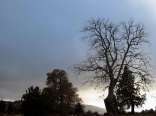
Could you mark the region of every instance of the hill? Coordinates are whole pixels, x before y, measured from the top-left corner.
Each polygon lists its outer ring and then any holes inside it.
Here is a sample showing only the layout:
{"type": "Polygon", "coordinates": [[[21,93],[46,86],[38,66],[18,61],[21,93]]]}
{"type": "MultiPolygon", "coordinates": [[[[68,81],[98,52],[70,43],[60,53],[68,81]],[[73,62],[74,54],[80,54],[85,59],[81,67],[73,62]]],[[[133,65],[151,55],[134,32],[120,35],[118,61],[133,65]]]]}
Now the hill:
{"type": "Polygon", "coordinates": [[[91,105],[85,105],[85,111],[91,110],[89,111],[95,112],[95,111],[99,113],[100,114],[104,114],[105,111],[106,113],[106,109],[104,108],[99,107],[91,105]]]}

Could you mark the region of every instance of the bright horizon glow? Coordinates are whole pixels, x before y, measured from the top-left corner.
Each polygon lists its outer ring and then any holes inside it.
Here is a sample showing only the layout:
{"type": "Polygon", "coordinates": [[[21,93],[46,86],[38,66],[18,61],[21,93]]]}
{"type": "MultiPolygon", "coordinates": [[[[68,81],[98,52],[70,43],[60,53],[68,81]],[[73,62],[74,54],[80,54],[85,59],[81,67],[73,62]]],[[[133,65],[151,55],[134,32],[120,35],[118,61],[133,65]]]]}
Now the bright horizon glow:
{"type": "MultiPolygon", "coordinates": [[[[86,91],[79,91],[79,97],[82,98],[84,104],[89,105],[91,105],[96,106],[101,108],[105,108],[104,102],[103,102],[102,98],[99,98],[99,94],[94,89],[90,89],[89,92],[88,90],[86,94],[86,91]]],[[[156,98],[156,91],[149,91],[151,92],[147,92],[146,95],[146,99],[145,104],[141,105],[143,106],[138,108],[136,106],[135,108],[135,112],[141,112],[143,110],[147,110],[145,109],[150,110],[152,108],[154,111],[156,108],[156,104],[155,106],[156,98]]],[[[2,99],[5,101],[15,101],[17,100],[6,99],[2,99]]],[[[127,110],[127,111],[131,111],[129,110],[131,109],[127,110]]],[[[105,95],[107,95],[106,93],[105,95]]]]}
{"type": "MultiPolygon", "coordinates": [[[[94,90],[89,90],[86,94],[85,90],[84,92],[82,91],[79,92],[79,94],[82,99],[84,103],[85,104],[89,105],[93,105],[101,108],[105,108],[105,106],[103,100],[98,97],[98,93],[94,90]]],[[[146,110],[146,109],[148,110],[152,108],[154,111],[156,107],[155,102],[156,102],[156,98],[153,96],[156,96],[156,91],[149,91],[151,92],[147,92],[146,95],[146,99],[145,104],[141,105],[143,106],[138,108],[136,107],[135,106],[135,111],[137,112],[141,112],[142,110],[146,110]]],[[[130,111],[130,110],[131,109],[127,110],[130,111]]],[[[105,95],[107,95],[106,93],[105,95]]]]}
{"type": "Polygon", "coordinates": [[[82,97],[82,99],[84,103],[84,104],[97,106],[98,107],[105,108],[105,106],[103,100],[99,98],[98,93],[94,90],[90,89],[89,92],[88,90],[86,94],[86,91],[79,91],[79,95],[81,99],[82,97]]]}

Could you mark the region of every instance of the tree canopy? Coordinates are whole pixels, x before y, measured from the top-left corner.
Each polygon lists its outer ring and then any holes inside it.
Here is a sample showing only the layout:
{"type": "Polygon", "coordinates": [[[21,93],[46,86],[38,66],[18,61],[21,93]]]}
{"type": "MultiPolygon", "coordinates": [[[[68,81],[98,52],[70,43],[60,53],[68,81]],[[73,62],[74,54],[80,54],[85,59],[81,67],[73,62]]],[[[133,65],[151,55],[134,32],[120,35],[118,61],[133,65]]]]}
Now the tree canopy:
{"type": "Polygon", "coordinates": [[[42,110],[43,106],[42,108],[43,105],[41,99],[41,89],[40,91],[39,87],[35,87],[35,88],[32,86],[27,89],[29,90],[26,90],[26,92],[22,97],[21,99],[22,103],[23,114],[26,116],[32,115],[35,116],[42,116],[43,114],[42,110]]]}
{"type": "Polygon", "coordinates": [[[118,106],[121,110],[129,109],[131,106],[131,112],[133,115],[135,111],[134,110],[135,105],[137,107],[142,106],[142,103],[143,105],[146,98],[146,95],[145,94],[141,95],[140,91],[140,87],[139,83],[135,82],[135,78],[132,71],[129,70],[127,66],[125,66],[124,71],[122,76],[123,77],[119,79],[119,83],[117,83],[115,91],[116,95],[117,102],[118,106]]]}
{"type": "MultiPolygon", "coordinates": [[[[22,107],[24,115],[27,116],[31,115],[36,116],[45,116],[53,114],[55,115],[56,114],[62,116],[69,114],[81,113],[79,111],[77,112],[77,104],[82,105],[82,110],[84,107],[82,104],[82,100],[79,96],[77,92],[78,92],[78,88],[72,86],[74,85],[70,82],[69,82],[67,73],[64,70],[56,69],[49,73],[47,73],[47,79],[46,83],[47,87],[46,87],[42,90],[37,87],[34,88],[33,86],[27,88],[29,89],[25,91],[27,92],[22,96],[21,102],[22,100],[22,107]]],[[[79,107],[78,110],[80,110],[79,107]]]]}
{"type": "Polygon", "coordinates": [[[72,86],[74,85],[70,82],[69,82],[67,73],[63,70],[55,69],[56,70],[51,71],[53,72],[47,73],[47,78],[46,85],[49,86],[42,91],[45,91],[46,92],[48,88],[53,94],[53,98],[55,99],[55,104],[58,104],[54,106],[56,107],[55,108],[57,107],[56,111],[62,115],[68,113],[73,112],[75,108],[75,105],[80,102],[82,102],[82,101],[79,97],[77,93],[78,91],[79,90],[75,87],[72,86]]]}
{"type": "Polygon", "coordinates": [[[5,109],[6,105],[4,101],[2,100],[0,100],[0,113],[5,113],[6,112],[5,109]]]}
{"type": "Polygon", "coordinates": [[[82,115],[84,112],[84,107],[79,101],[75,106],[75,114],[82,115]]]}

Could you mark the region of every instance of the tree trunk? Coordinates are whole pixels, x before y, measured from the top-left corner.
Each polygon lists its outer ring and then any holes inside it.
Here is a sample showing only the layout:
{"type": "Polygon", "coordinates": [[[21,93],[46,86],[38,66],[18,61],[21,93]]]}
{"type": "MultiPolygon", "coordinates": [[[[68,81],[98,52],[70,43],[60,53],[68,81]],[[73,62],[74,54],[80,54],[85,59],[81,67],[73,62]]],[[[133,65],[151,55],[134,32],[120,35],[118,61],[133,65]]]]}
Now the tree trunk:
{"type": "Polygon", "coordinates": [[[131,104],[131,114],[134,114],[135,113],[134,108],[134,101],[132,99],[131,104]]]}
{"type": "Polygon", "coordinates": [[[109,87],[108,90],[108,95],[104,101],[107,112],[106,116],[118,116],[117,112],[117,108],[115,96],[113,93],[114,88],[115,84],[114,82],[111,82],[109,87]]]}

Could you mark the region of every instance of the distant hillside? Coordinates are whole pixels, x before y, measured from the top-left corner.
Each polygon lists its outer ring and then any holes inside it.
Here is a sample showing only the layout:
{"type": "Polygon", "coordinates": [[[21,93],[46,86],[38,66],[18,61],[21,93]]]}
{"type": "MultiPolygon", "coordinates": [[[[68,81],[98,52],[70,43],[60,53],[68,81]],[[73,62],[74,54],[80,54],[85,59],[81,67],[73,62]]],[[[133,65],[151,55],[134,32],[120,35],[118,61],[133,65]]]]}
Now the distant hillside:
{"type": "Polygon", "coordinates": [[[104,114],[105,111],[106,113],[106,109],[105,108],[101,108],[96,106],[90,105],[85,105],[85,111],[88,111],[89,110],[93,112],[97,111],[99,114],[104,114]]]}

